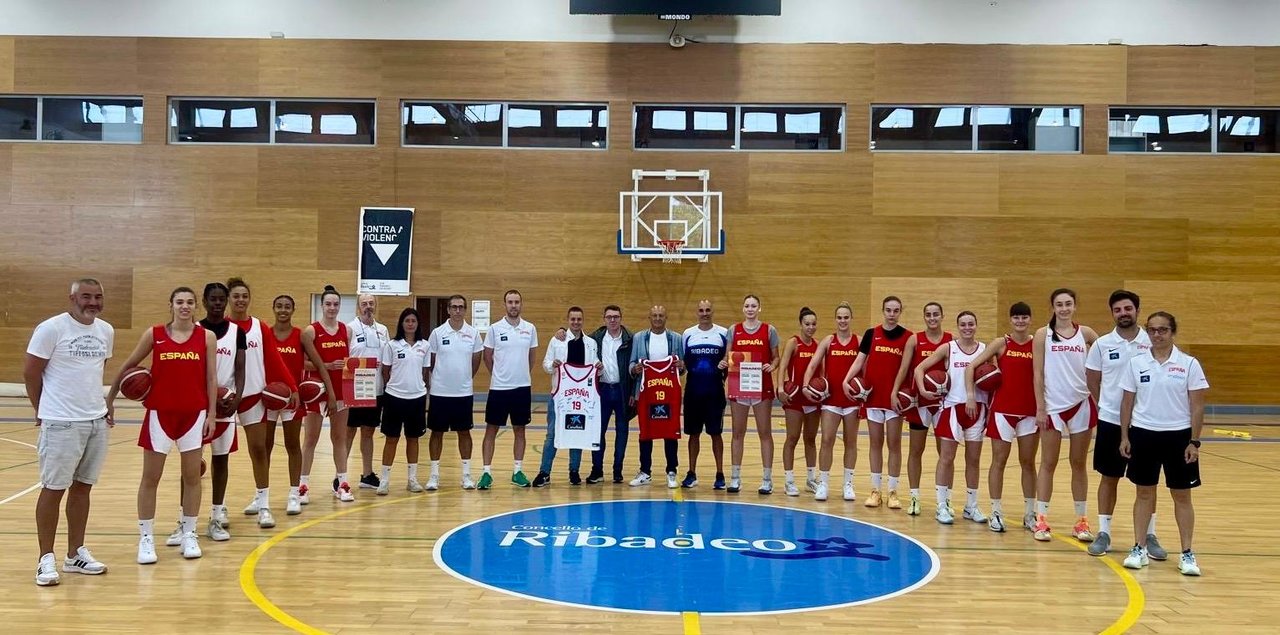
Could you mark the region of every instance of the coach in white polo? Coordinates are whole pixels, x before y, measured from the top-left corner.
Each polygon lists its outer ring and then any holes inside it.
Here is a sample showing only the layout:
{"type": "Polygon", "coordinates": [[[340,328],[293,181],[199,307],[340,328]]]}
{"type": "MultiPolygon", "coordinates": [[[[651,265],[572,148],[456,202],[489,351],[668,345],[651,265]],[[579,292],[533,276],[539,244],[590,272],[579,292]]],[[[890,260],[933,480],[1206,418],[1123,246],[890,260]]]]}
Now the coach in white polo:
{"type": "Polygon", "coordinates": [[[54,543],[59,521],[59,506],[67,489],[68,549],[62,571],[94,575],[105,573],[107,566],[96,560],[84,545],[91,488],[98,478],[108,450],[108,429],[115,423],[103,395],[104,362],[113,354],[114,327],[97,317],[103,309],[103,288],[97,280],[85,278],[71,284],[69,310],[39,323],[33,333],[24,363],[24,378],[27,394],[36,413],[36,423],[40,428],[37,450],[42,487],[36,506],[36,520],[40,554],[35,583],[40,586],[57,585],[60,581],[54,553],[54,543]]]}

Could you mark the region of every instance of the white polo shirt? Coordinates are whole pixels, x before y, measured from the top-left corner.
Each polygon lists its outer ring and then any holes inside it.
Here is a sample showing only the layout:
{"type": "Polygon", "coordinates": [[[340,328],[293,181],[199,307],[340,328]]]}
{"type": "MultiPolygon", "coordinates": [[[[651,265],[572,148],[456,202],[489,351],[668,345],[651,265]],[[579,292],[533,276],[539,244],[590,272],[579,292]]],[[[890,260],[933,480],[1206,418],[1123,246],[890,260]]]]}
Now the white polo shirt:
{"type": "Polygon", "coordinates": [[[1136,394],[1132,417],[1131,425],[1152,431],[1170,431],[1183,430],[1191,427],[1191,419],[1189,391],[1207,389],[1209,385],[1198,360],[1174,347],[1168,360],[1161,364],[1148,352],[1136,356],[1130,361],[1128,371],[1122,375],[1121,384],[1122,391],[1136,394]]]}
{"type": "Polygon", "coordinates": [[[1127,340],[1115,330],[1099,337],[1087,353],[1085,365],[1087,370],[1101,371],[1101,381],[1099,406],[1099,419],[1119,426],[1120,418],[1120,409],[1123,392],[1120,386],[1123,374],[1128,370],[1129,361],[1136,356],[1149,351],[1151,347],[1150,338],[1144,329],[1139,328],[1136,337],[1132,340],[1127,340]]]}
{"type": "Polygon", "coordinates": [[[48,361],[43,374],[43,385],[37,414],[37,418],[64,421],[89,421],[105,416],[107,410],[102,388],[105,361],[113,355],[114,328],[99,317],[90,325],[82,324],[65,312],[45,320],[36,327],[26,352],[31,355],[48,361]]]}
{"type": "Polygon", "coordinates": [[[473,354],[482,352],[484,345],[478,330],[464,321],[460,329],[455,331],[447,321],[433,330],[428,340],[430,353],[434,355],[434,367],[430,391],[430,395],[444,397],[469,397],[474,396],[472,364],[473,354]]]}
{"type": "MultiPolygon", "coordinates": [[[[349,338],[349,356],[357,358],[370,358],[381,360],[383,355],[383,348],[390,340],[388,328],[384,325],[375,321],[373,325],[366,325],[357,318],[346,324],[349,338]]],[[[380,372],[376,378],[376,394],[381,395],[384,391],[384,387],[380,372]]]]}
{"type": "Polygon", "coordinates": [[[427,392],[423,377],[422,369],[430,367],[430,357],[428,341],[417,340],[411,345],[404,340],[391,340],[383,349],[381,365],[390,367],[390,377],[385,388],[386,394],[401,399],[414,399],[425,396],[427,392]]]}
{"type": "Polygon", "coordinates": [[[493,349],[493,364],[490,383],[490,390],[507,390],[531,386],[529,351],[538,346],[536,326],[522,318],[514,325],[504,318],[490,326],[484,342],[485,348],[493,349]]]}

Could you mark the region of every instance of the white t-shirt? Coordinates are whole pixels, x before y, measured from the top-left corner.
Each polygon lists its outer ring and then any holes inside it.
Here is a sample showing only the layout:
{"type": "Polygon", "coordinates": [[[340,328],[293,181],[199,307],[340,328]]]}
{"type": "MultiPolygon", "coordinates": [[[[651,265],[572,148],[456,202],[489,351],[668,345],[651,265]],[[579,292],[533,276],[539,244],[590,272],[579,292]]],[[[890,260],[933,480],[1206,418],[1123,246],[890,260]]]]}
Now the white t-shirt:
{"type": "Polygon", "coordinates": [[[652,361],[662,360],[670,356],[669,348],[665,329],[662,333],[654,333],[648,330],[648,359],[652,361]]]}
{"type": "Polygon", "coordinates": [[[1132,426],[1157,431],[1170,431],[1183,430],[1191,427],[1191,419],[1189,391],[1207,389],[1209,385],[1199,361],[1174,347],[1168,359],[1161,365],[1149,351],[1135,356],[1129,363],[1128,371],[1121,376],[1122,391],[1136,394],[1131,422],[1132,426]]]}
{"type": "MultiPolygon", "coordinates": [[[[550,338],[543,362],[543,368],[546,373],[555,376],[557,371],[552,362],[559,361],[563,363],[567,361],[569,342],[576,339],[570,331],[563,341],[554,337],[550,338]]],[[[584,332],[581,337],[583,341],[584,351],[584,365],[595,365],[599,360],[596,342],[584,332]]]]}
{"type": "Polygon", "coordinates": [[[428,341],[419,340],[410,345],[404,340],[391,340],[383,349],[381,364],[391,368],[390,378],[385,388],[387,394],[402,399],[412,399],[425,396],[427,392],[423,377],[422,368],[430,368],[430,357],[428,341]]]}
{"type": "Polygon", "coordinates": [[[433,330],[428,340],[430,353],[435,356],[430,395],[445,397],[469,397],[474,395],[472,364],[473,354],[483,352],[483,342],[477,329],[464,321],[460,329],[454,330],[447,321],[433,330]]]}
{"type": "MultiPolygon", "coordinates": [[[[347,323],[349,342],[349,357],[381,359],[383,354],[383,348],[390,340],[389,332],[386,326],[375,321],[373,325],[366,325],[357,318],[347,323]]],[[[384,388],[380,372],[376,378],[376,391],[379,395],[383,394],[384,388]]]]}
{"type": "Polygon", "coordinates": [[[600,380],[605,383],[616,384],[622,380],[621,371],[618,366],[617,353],[623,342],[623,336],[621,330],[616,338],[612,337],[606,329],[602,339],[603,349],[601,353],[601,360],[603,364],[603,369],[600,380]]]}
{"type": "Polygon", "coordinates": [[[505,318],[491,325],[484,342],[485,348],[493,349],[493,367],[491,375],[490,390],[506,390],[531,386],[529,351],[538,346],[536,326],[521,318],[515,326],[505,318]]]}
{"type": "Polygon", "coordinates": [[[1120,421],[1120,409],[1123,392],[1120,386],[1123,374],[1128,370],[1129,361],[1139,354],[1149,351],[1151,347],[1150,338],[1144,329],[1139,328],[1136,337],[1131,341],[1122,337],[1114,330],[1099,337],[1088,351],[1085,364],[1087,370],[1101,371],[1101,384],[1099,406],[1099,419],[1118,426],[1120,421]]]}
{"type": "Polygon", "coordinates": [[[114,327],[97,317],[91,325],[83,325],[66,312],[43,321],[35,328],[26,353],[49,361],[43,373],[43,384],[37,418],[64,421],[87,421],[105,416],[107,411],[102,387],[105,361],[113,355],[114,327]]]}

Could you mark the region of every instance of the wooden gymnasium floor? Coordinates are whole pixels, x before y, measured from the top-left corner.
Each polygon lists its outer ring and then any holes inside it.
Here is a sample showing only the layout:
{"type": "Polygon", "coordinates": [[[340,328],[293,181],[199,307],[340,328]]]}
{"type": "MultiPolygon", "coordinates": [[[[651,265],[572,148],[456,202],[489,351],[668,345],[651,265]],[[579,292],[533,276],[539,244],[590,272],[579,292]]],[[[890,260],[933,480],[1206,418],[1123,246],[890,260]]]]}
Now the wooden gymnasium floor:
{"type": "MultiPolygon", "coordinates": [[[[203,559],[185,562],[171,549],[159,546],[161,562],[148,567],[136,566],[135,494],[140,465],[136,425],[120,424],[113,434],[111,457],[93,498],[89,545],[112,569],[101,578],[64,574],[60,587],[37,588],[32,581],[36,551],[33,514],[38,478],[34,450],[37,434],[24,401],[0,399],[0,531],[8,548],[0,551],[4,580],[4,618],[12,632],[210,632],[455,633],[616,632],[620,633],[933,632],[937,633],[1272,632],[1280,613],[1274,589],[1280,578],[1280,508],[1273,484],[1280,469],[1280,431],[1260,418],[1218,418],[1205,426],[1204,486],[1196,491],[1197,542],[1204,578],[1180,577],[1173,559],[1132,573],[1119,566],[1124,553],[1094,559],[1067,538],[1039,544],[1017,526],[1021,504],[1013,462],[1005,483],[1011,530],[1001,536],[962,520],[947,528],[933,520],[932,452],[926,453],[923,516],[912,518],[899,511],[862,507],[868,473],[864,438],[858,470],[859,501],[817,503],[809,497],[762,496],[745,489],[738,500],[827,511],[899,530],[929,545],[941,559],[941,572],[926,586],[884,601],[852,607],[775,615],[747,616],[650,615],[564,607],[490,591],[449,576],[432,563],[432,546],[439,535],[465,522],[507,511],[556,503],[639,498],[668,499],[674,494],[662,485],[634,489],[623,485],[569,487],[563,477],[566,461],[558,457],[556,480],[550,488],[525,491],[508,486],[511,436],[500,436],[495,464],[499,484],[487,493],[461,491],[455,484],[459,472],[452,438],[447,440],[442,491],[412,496],[403,490],[403,454],[398,459],[391,496],[380,498],[361,490],[356,504],[339,505],[322,491],[331,472],[327,434],[316,462],[319,494],[300,516],[287,517],[281,508],[286,488],[273,487],[278,527],[263,531],[239,510],[253,496],[248,459],[243,449],[234,455],[228,499],[233,539],[225,544],[202,539],[203,559]],[[1253,440],[1227,438],[1212,428],[1251,432],[1253,440]]],[[[168,533],[177,493],[175,471],[162,484],[156,528],[159,541],[168,533]]],[[[1069,526],[1070,508],[1065,449],[1051,515],[1060,531],[1069,526]]],[[[1121,552],[1128,543],[1133,489],[1122,484],[1114,534],[1121,552]]],[[[1178,543],[1170,502],[1163,492],[1159,504],[1161,538],[1173,553],[1178,543]]],[[[729,495],[710,490],[709,450],[704,450],[702,486],[680,494],[687,500],[723,499],[729,495]]],[[[531,430],[526,473],[535,474],[543,431],[531,430]]],[[[275,483],[284,483],[284,448],[276,446],[275,483]]],[[[744,486],[758,485],[759,466],[745,468],[744,486]]],[[[759,446],[751,433],[747,440],[748,463],[755,464],[759,446]]],[[[637,453],[633,436],[626,476],[633,476],[637,453]]],[[[1095,478],[1091,475],[1090,520],[1095,523],[1095,478]]],[[[781,491],[781,434],[775,464],[781,491]]],[[[120,420],[138,420],[138,410],[122,410],[120,420]]],[[[981,505],[989,510],[985,487],[985,452],[981,505]]],[[[200,523],[207,522],[207,480],[200,523]]],[[[57,544],[59,559],[65,550],[65,533],[57,544]]]]}

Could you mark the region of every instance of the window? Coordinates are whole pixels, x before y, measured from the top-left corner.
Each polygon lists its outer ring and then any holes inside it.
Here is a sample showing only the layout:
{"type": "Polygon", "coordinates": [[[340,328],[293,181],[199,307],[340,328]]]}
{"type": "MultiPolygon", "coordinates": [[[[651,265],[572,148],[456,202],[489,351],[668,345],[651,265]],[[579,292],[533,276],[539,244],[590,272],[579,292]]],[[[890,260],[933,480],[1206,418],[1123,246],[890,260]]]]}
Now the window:
{"type": "Polygon", "coordinates": [[[324,100],[218,99],[175,98],[170,101],[170,142],[175,143],[217,143],[375,145],[376,103],[371,100],[324,100]]]}
{"type": "Polygon", "coordinates": [[[38,139],[38,97],[0,97],[0,140],[10,140],[33,141],[38,139]]]}
{"type": "Polygon", "coordinates": [[[1280,110],[1242,109],[1217,109],[1217,151],[1223,153],[1277,153],[1280,149],[1280,110]]]}
{"type": "Polygon", "coordinates": [[[375,103],[371,101],[288,101],[280,100],[275,103],[275,143],[306,144],[375,145],[375,103]]]}
{"type": "Polygon", "coordinates": [[[809,151],[816,150],[843,151],[843,106],[774,105],[635,105],[634,148],[639,149],[809,151]]]}
{"type": "Polygon", "coordinates": [[[402,102],[403,146],[440,146],[587,149],[601,149],[607,147],[608,108],[606,104],[471,102],[415,102],[402,102]]]}
{"type": "Polygon", "coordinates": [[[198,99],[176,98],[170,100],[170,143],[251,143],[266,144],[271,142],[273,130],[271,123],[272,101],[267,99],[198,99]]]}
{"type": "Polygon", "coordinates": [[[1114,153],[1135,152],[1213,152],[1212,108],[1160,108],[1138,107],[1112,107],[1109,112],[1109,151],[1114,153]]]}
{"type": "Polygon", "coordinates": [[[935,106],[893,105],[889,106],[873,106],[870,149],[881,151],[1003,151],[1080,152],[1082,108],[1077,106],[948,105],[935,106]]]}

